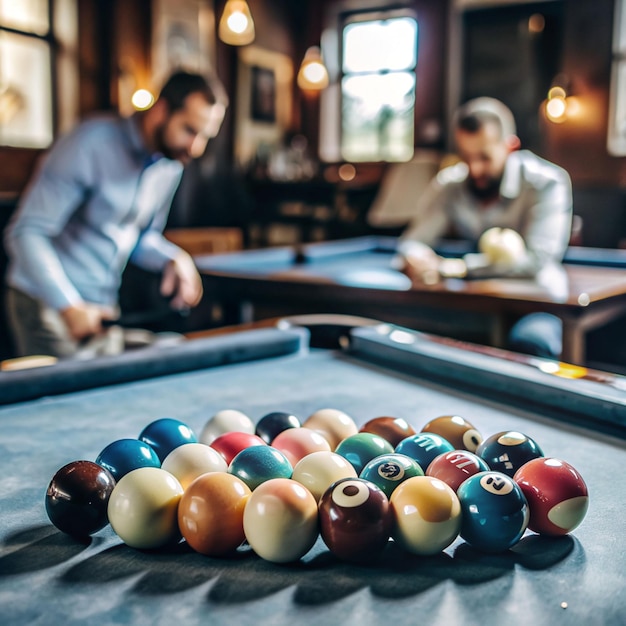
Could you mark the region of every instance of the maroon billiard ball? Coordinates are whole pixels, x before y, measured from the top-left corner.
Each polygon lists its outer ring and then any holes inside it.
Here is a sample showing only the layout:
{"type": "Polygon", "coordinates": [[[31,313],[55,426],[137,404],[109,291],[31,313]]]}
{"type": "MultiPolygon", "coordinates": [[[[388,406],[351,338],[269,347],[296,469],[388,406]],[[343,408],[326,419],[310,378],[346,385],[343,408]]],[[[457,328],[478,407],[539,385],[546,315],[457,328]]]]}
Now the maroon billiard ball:
{"type": "Polygon", "coordinates": [[[87,460],[78,460],[65,465],[56,472],[49,484],[45,498],[45,508],[51,523],[63,532],[78,537],[88,536],[98,531],[108,524],[107,510],[109,498],[116,483],[111,473],[100,465],[87,460]]]}
{"type": "Polygon", "coordinates": [[[537,443],[525,434],[515,431],[504,431],[493,434],[482,442],[475,451],[477,455],[487,462],[491,470],[503,473],[512,477],[519,468],[530,460],[544,456],[543,452],[537,443]]]}
{"type": "Polygon", "coordinates": [[[386,416],[381,416],[368,421],[360,428],[359,432],[365,432],[377,435],[388,441],[394,448],[404,439],[416,433],[415,429],[402,418],[398,418],[386,416]]]}
{"type": "Polygon", "coordinates": [[[358,478],[344,478],[333,483],[325,492],[319,502],[320,533],[325,544],[334,555],[343,560],[360,563],[367,562],[378,557],[387,544],[392,530],[393,517],[387,497],[379,487],[369,481],[358,478]]]}
{"type": "Polygon", "coordinates": [[[482,471],[486,471],[490,469],[486,462],[475,454],[466,450],[453,450],[455,451],[442,453],[433,460],[427,468],[426,475],[440,479],[449,486],[456,492],[460,485],[469,477],[482,471]]]}
{"type": "Polygon", "coordinates": [[[536,533],[556,536],[568,534],[581,523],[587,512],[589,500],[587,487],[582,477],[574,467],[565,461],[553,458],[538,458],[528,462],[518,469],[513,478],[524,494],[529,504],[530,516],[528,527],[536,533]]]}
{"type": "Polygon", "coordinates": [[[221,435],[214,440],[209,446],[220,453],[224,458],[228,466],[237,454],[246,448],[257,445],[267,445],[261,438],[253,434],[233,431],[221,435]]]}

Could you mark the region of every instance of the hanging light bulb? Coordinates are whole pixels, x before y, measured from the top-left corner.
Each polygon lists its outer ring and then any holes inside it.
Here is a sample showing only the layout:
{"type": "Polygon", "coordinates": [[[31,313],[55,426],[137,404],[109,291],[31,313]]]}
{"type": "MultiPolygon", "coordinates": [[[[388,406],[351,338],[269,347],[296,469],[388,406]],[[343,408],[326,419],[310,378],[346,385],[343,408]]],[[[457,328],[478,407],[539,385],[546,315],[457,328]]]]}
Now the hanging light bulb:
{"type": "Polygon", "coordinates": [[[219,24],[218,34],[220,39],[225,43],[231,45],[240,46],[249,44],[253,42],[255,37],[255,28],[251,13],[246,0],[228,0],[226,4],[221,18],[219,24]]]}
{"type": "Polygon", "coordinates": [[[297,82],[299,87],[304,90],[321,90],[328,86],[329,80],[328,72],[322,60],[320,48],[314,45],[307,50],[303,59],[297,78],[297,82]]]}

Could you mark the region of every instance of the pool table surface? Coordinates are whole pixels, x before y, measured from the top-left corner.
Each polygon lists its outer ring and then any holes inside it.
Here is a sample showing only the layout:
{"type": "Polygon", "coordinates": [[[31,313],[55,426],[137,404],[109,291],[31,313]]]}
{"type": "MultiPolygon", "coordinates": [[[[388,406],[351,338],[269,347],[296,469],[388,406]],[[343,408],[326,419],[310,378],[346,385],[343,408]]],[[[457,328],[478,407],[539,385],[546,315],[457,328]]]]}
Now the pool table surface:
{"type": "Polygon", "coordinates": [[[445,340],[385,324],[361,323],[353,330],[339,329],[339,347],[321,348],[312,325],[288,322],[277,326],[222,334],[79,364],[63,363],[37,370],[0,373],[0,612],[2,624],[316,624],[534,624],[623,624],[626,618],[626,491],[622,483],[626,458],[626,379],[445,340]],[[459,539],[436,557],[409,556],[391,542],[379,562],[364,567],[340,562],[330,554],[321,539],[299,562],[281,566],[264,561],[244,546],[232,558],[211,558],[192,552],[184,542],[169,550],[141,551],[125,546],[108,525],[87,541],[79,541],[57,531],[46,518],[43,495],[52,476],[63,465],[77,459],[93,460],[111,440],[137,436],[150,421],[167,416],[183,420],[197,432],[220,409],[237,408],[255,420],[272,411],[286,410],[304,419],[317,409],[331,406],[349,413],[358,425],[383,414],[404,418],[418,430],[429,420],[443,414],[460,414],[472,422],[485,437],[501,430],[519,430],[536,440],[546,455],[568,460],[587,480],[591,506],[582,524],[569,535],[554,540],[528,532],[514,549],[495,555],[478,552],[459,539]]]}

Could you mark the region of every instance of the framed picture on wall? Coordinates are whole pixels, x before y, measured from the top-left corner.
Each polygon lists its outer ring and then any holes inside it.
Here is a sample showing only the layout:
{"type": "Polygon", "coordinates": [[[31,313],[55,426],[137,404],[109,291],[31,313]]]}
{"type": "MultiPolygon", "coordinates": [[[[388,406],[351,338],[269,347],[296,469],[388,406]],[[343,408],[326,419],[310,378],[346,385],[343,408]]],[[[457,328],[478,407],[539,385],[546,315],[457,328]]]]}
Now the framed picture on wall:
{"type": "Polygon", "coordinates": [[[251,66],[251,117],[254,121],[274,123],[276,120],[276,80],[274,69],[265,67],[251,66]]]}

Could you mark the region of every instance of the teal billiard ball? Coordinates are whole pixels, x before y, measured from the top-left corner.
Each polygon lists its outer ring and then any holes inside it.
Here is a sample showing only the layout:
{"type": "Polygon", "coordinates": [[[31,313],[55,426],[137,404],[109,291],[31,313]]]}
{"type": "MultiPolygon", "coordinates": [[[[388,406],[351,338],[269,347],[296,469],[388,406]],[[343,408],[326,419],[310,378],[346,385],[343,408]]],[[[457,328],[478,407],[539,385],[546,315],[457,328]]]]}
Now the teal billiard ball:
{"type": "Polygon", "coordinates": [[[422,469],[416,461],[407,456],[402,454],[393,453],[391,454],[384,454],[376,457],[367,463],[359,475],[360,478],[370,481],[379,487],[385,494],[389,498],[398,485],[409,478],[424,475],[422,469]]]}
{"type": "Polygon", "coordinates": [[[434,433],[426,433],[422,432],[408,437],[402,440],[395,448],[395,453],[404,454],[415,460],[425,472],[432,461],[439,455],[445,452],[449,452],[454,449],[451,443],[447,441],[444,437],[434,433]]]}
{"type": "Polygon", "coordinates": [[[533,459],[543,457],[544,453],[536,442],[525,434],[515,431],[504,431],[492,435],[483,441],[476,450],[476,454],[486,462],[491,470],[497,471],[512,477],[519,468],[527,462],[533,459]]]}
{"type": "Polygon", "coordinates": [[[377,435],[363,432],[352,435],[344,439],[337,447],[334,451],[348,460],[353,465],[358,475],[362,471],[366,464],[374,458],[383,454],[390,454],[394,452],[393,447],[388,441],[377,435]]]}
{"type": "Polygon", "coordinates": [[[109,444],[100,452],[95,461],[99,465],[105,468],[112,474],[116,481],[132,470],[142,467],[161,467],[161,461],[152,447],[143,441],[136,439],[120,439],[109,444]]]}
{"type": "Polygon", "coordinates": [[[173,418],[161,418],[150,423],[143,429],[138,438],[141,441],[145,442],[153,448],[162,463],[172,450],[181,445],[188,443],[197,443],[198,440],[195,434],[189,426],[181,421],[173,418]]]}
{"type": "Polygon", "coordinates": [[[292,478],[293,469],[291,464],[285,455],[280,451],[270,446],[257,445],[246,448],[235,456],[228,467],[228,472],[242,480],[252,492],[261,484],[273,478],[284,478],[288,479],[292,478]]]}
{"type": "Polygon", "coordinates": [[[464,481],[457,490],[457,495],[461,505],[462,519],[460,535],[467,543],[479,550],[486,552],[502,552],[514,546],[521,538],[529,523],[530,512],[527,500],[519,486],[511,477],[499,472],[488,471],[476,474],[464,481]]]}

